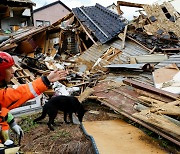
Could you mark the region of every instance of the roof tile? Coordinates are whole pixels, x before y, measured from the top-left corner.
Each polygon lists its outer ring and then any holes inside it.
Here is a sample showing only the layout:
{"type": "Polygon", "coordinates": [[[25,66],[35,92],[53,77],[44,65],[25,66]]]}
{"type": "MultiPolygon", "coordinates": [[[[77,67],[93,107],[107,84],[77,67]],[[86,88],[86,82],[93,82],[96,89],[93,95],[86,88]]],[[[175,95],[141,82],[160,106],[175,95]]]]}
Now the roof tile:
{"type": "Polygon", "coordinates": [[[110,40],[116,36],[122,31],[126,24],[121,20],[119,15],[104,7],[97,3],[96,4],[95,6],[86,7],[82,6],[82,7],[73,8],[72,10],[75,15],[82,23],[84,25],[90,29],[98,40],[102,43],[105,43],[110,40]]]}

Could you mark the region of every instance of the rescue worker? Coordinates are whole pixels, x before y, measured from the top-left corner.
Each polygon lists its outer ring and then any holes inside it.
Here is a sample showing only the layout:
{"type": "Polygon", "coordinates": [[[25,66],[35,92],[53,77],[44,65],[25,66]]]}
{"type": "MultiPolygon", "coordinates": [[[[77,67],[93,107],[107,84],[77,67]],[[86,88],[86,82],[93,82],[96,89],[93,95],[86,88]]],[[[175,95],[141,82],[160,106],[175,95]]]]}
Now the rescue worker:
{"type": "Polygon", "coordinates": [[[5,52],[0,51],[0,111],[0,127],[3,144],[4,143],[7,145],[13,144],[13,141],[10,140],[8,134],[9,126],[19,135],[23,132],[20,126],[16,124],[12,115],[9,111],[10,110],[18,107],[27,101],[39,95],[43,92],[47,90],[51,83],[59,80],[63,80],[66,79],[66,74],[67,76],[68,72],[64,70],[60,70],[52,71],[49,75],[38,78],[32,82],[30,83],[21,85],[15,89],[11,88],[7,86],[7,83],[9,83],[13,77],[15,72],[13,69],[14,62],[13,57],[9,54],[5,52]]]}

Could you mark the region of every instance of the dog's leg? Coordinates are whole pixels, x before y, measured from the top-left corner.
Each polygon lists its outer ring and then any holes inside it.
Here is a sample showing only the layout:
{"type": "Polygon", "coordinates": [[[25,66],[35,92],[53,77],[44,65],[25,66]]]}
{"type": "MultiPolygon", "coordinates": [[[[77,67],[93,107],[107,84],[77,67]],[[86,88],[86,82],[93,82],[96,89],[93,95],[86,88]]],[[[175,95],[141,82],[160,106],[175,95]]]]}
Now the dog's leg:
{"type": "Polygon", "coordinates": [[[54,131],[54,129],[51,124],[55,124],[54,121],[55,117],[56,118],[58,111],[53,111],[55,112],[52,112],[48,114],[49,116],[49,120],[47,124],[50,130],[54,131]]]}
{"type": "Polygon", "coordinates": [[[70,124],[71,123],[73,123],[72,113],[69,113],[70,124]]]}
{"type": "Polygon", "coordinates": [[[67,112],[64,112],[64,122],[67,124],[71,123],[67,121],[67,112]]]}

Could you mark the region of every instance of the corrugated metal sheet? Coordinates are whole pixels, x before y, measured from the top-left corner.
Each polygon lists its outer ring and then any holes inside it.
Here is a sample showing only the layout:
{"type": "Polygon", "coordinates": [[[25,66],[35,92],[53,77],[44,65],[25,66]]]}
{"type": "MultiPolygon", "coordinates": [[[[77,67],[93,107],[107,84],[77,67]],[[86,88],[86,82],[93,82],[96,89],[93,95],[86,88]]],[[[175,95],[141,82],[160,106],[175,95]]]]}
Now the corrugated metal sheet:
{"type": "Polygon", "coordinates": [[[177,55],[173,55],[169,57],[169,59],[162,62],[161,62],[155,66],[156,69],[167,66],[167,65],[175,63],[180,69],[180,55],[176,54],[177,55]]]}
{"type": "MultiPolygon", "coordinates": [[[[168,93],[164,93],[164,91],[158,90],[152,87],[139,84],[139,83],[134,82],[136,84],[134,84],[130,86],[124,85],[114,82],[102,82],[93,87],[94,91],[93,95],[100,97],[104,97],[103,99],[99,99],[100,102],[111,108],[122,115],[138,123],[156,133],[177,144],[178,145],[180,145],[180,142],[178,137],[175,133],[166,131],[161,127],[157,127],[157,125],[153,125],[148,123],[145,121],[135,117],[134,114],[138,112],[134,109],[135,103],[136,105],[138,101],[139,103],[138,97],[142,95],[141,93],[137,92],[137,90],[141,90],[141,91],[150,93],[152,97],[153,95],[155,98],[157,94],[160,96],[161,100],[166,100],[171,99],[167,102],[172,102],[174,99],[174,97],[176,98],[179,96],[173,96],[172,95],[168,93]],[[133,87],[135,86],[136,88],[133,87]]],[[[133,82],[129,82],[129,83],[133,83],[133,82]]]]}
{"type": "Polygon", "coordinates": [[[129,40],[127,40],[125,46],[127,46],[123,49],[121,49],[122,40],[118,39],[114,41],[101,45],[99,44],[98,46],[94,44],[94,45],[84,52],[79,58],[80,58],[88,62],[95,63],[98,59],[99,58],[105,53],[108,48],[113,47],[118,49],[122,51],[122,54],[119,54],[119,59],[118,57],[114,59],[112,63],[116,64],[120,63],[119,60],[120,59],[123,63],[128,64],[129,62],[129,57],[132,56],[144,55],[148,54],[148,51],[135,43],[129,40]]]}
{"type": "MultiPolygon", "coordinates": [[[[88,65],[88,63],[90,63],[94,64],[110,47],[113,47],[118,49],[122,51],[122,54],[117,55],[117,57],[113,60],[111,64],[119,64],[121,60],[121,63],[128,64],[129,62],[129,57],[132,56],[145,55],[149,54],[148,51],[130,40],[126,40],[125,47],[126,48],[122,49],[121,48],[122,41],[119,39],[112,41],[110,43],[102,44],[104,45],[99,44],[98,46],[94,44],[93,46],[92,46],[81,55],[78,57],[76,57],[82,59],[84,64],[86,65],[86,60],[88,65]],[[119,59],[118,57],[119,55],[119,59]]],[[[130,71],[128,72],[122,72],[122,70],[118,77],[116,74],[110,76],[109,78],[107,75],[107,80],[118,80],[119,77],[124,78],[129,77],[133,78],[133,80],[137,81],[151,85],[153,85],[153,81],[151,72],[140,72],[142,73],[130,71]]],[[[75,60],[78,61],[78,60],[79,59],[75,60]]]]}
{"type": "Polygon", "coordinates": [[[139,95],[132,87],[125,85],[119,85],[118,83],[112,82],[102,82],[104,83],[100,83],[93,88],[94,90],[93,96],[94,95],[100,97],[104,97],[104,99],[103,100],[108,103],[109,106],[117,111],[124,111],[130,114],[137,112],[133,107],[138,99],[137,99],[139,95]]]}
{"type": "Polygon", "coordinates": [[[84,25],[93,32],[96,37],[101,43],[105,43],[110,40],[114,37],[118,35],[123,29],[125,27],[125,23],[121,20],[119,15],[118,15],[106,8],[98,4],[94,5],[96,6],[85,7],[73,8],[72,10],[75,15],[82,23],[84,25]]]}

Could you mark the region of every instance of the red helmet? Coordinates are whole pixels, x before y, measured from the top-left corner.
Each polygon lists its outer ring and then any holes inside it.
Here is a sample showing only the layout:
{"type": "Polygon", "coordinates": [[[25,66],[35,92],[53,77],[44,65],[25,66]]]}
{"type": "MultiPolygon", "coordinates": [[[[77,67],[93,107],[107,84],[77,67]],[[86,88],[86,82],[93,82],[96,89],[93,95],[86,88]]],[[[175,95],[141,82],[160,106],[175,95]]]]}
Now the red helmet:
{"type": "Polygon", "coordinates": [[[9,54],[5,52],[0,51],[0,81],[4,80],[5,76],[5,70],[10,67],[14,65],[14,61],[13,57],[9,54]]]}

